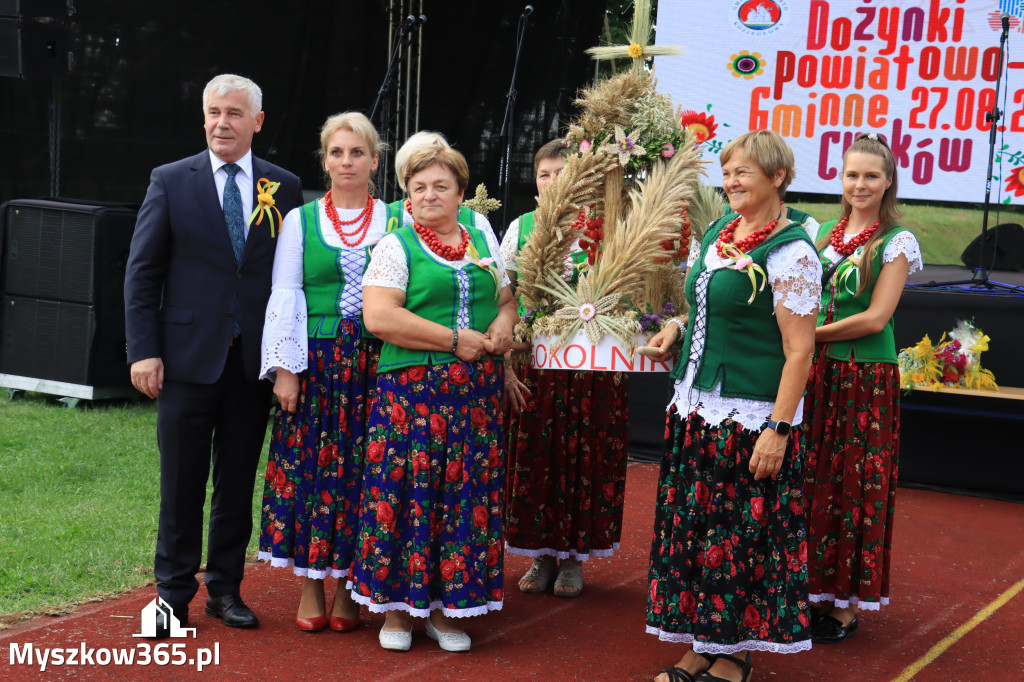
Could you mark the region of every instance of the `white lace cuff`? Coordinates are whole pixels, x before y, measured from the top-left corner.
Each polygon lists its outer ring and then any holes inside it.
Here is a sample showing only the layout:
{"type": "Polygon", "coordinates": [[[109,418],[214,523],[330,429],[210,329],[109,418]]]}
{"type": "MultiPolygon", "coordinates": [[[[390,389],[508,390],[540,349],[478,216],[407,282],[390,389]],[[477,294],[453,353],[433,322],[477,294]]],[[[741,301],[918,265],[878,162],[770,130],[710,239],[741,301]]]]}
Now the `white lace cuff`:
{"type": "Polygon", "coordinates": [[[277,368],[282,368],[297,374],[307,369],[308,345],[307,312],[304,294],[301,290],[291,289],[273,290],[268,303],[263,335],[260,379],[275,380],[277,368]]]}
{"type": "Polygon", "coordinates": [[[768,280],[773,292],[773,306],[777,308],[781,304],[796,315],[803,316],[817,313],[821,295],[821,285],[822,269],[820,261],[811,245],[803,241],[791,241],[770,252],[767,261],[768,280]]]}
{"type": "Polygon", "coordinates": [[[904,230],[892,237],[886,246],[883,256],[883,263],[893,262],[901,255],[905,256],[910,264],[908,275],[923,269],[923,260],[919,244],[912,232],[904,230]]]}

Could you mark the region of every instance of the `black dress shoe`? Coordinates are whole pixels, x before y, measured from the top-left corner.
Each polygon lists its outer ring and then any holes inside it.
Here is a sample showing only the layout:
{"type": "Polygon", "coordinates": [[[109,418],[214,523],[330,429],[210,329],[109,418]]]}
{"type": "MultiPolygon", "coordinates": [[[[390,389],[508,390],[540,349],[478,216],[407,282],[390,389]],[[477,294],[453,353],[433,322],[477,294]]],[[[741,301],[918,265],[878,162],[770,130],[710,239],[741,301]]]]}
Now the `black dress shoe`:
{"type": "Polygon", "coordinates": [[[817,643],[837,643],[855,635],[858,629],[858,622],[857,617],[855,614],[851,621],[844,627],[839,620],[831,616],[824,617],[812,624],[812,642],[817,643]]]}
{"type": "Polygon", "coordinates": [[[226,626],[238,628],[254,628],[258,626],[258,617],[243,601],[239,595],[233,594],[219,597],[208,596],[205,611],[208,616],[222,618],[226,626]]]}
{"type": "MultiPolygon", "coordinates": [[[[179,626],[183,627],[187,625],[189,621],[189,608],[187,603],[182,603],[166,602],[171,608],[173,615],[177,618],[179,626]]],[[[171,636],[169,624],[165,623],[165,619],[157,617],[156,628],[155,634],[151,639],[165,639],[171,636]]]]}

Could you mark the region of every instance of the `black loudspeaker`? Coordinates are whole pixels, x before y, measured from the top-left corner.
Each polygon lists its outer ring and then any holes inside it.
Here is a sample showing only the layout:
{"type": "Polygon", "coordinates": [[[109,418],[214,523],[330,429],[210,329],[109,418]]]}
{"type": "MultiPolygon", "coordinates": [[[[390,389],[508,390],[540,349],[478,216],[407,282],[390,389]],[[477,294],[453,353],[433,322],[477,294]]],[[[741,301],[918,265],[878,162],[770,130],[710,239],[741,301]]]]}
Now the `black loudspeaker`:
{"type": "Polygon", "coordinates": [[[26,21],[13,17],[0,17],[0,76],[17,77],[52,75],[70,71],[72,57],[69,47],[68,29],[61,23],[50,21],[26,21]]]}
{"type": "Polygon", "coordinates": [[[137,213],[136,209],[119,205],[98,205],[40,200],[13,200],[0,207],[3,223],[2,319],[0,323],[0,373],[91,386],[117,386],[130,384],[125,344],[123,286],[128,253],[137,213]]]}
{"type": "Polygon", "coordinates": [[[971,242],[962,253],[961,259],[965,266],[972,268],[982,267],[987,269],[1017,271],[1024,270],[1024,227],[1018,224],[1000,224],[988,230],[984,242],[981,234],[971,242]]]}

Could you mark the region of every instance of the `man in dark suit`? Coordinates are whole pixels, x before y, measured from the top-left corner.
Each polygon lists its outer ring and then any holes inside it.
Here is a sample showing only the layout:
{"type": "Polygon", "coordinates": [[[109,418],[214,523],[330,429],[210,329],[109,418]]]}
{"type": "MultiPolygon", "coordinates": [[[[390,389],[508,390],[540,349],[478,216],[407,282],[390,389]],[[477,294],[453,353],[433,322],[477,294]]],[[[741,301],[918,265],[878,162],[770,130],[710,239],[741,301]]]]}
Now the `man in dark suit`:
{"type": "Polygon", "coordinates": [[[205,580],[209,592],[205,612],[233,627],[257,627],[258,617],[243,603],[239,591],[252,524],[252,493],[269,414],[271,383],[258,381],[264,316],[270,292],[275,243],[268,222],[246,224],[258,201],[256,191],[260,178],[281,183],[273,198],[282,214],[302,204],[300,178],[251,154],[252,137],[263,126],[262,93],[253,81],[234,75],[219,75],[208,83],[202,96],[208,149],[194,156],[155,169],[136,224],[126,273],[125,292],[128,355],[134,387],[158,401],[158,442],[161,466],[159,527],[154,565],[159,595],[170,604],[182,625],[188,623],[188,604],[199,589],[195,575],[200,565],[206,485],[212,460],[213,483],[205,580]]]}

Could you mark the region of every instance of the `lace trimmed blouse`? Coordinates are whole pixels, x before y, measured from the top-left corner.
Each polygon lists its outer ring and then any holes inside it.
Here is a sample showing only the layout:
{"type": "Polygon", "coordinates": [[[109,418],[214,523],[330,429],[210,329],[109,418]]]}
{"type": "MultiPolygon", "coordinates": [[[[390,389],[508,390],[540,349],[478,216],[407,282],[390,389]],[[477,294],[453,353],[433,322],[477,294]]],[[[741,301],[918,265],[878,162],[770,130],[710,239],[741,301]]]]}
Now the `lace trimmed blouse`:
{"type": "MultiPolygon", "coordinates": [[[[397,235],[389,234],[383,237],[373,252],[371,260],[363,276],[362,285],[399,289],[405,292],[408,288],[409,272],[405,251],[397,235]]],[[[484,236],[498,270],[501,287],[509,286],[510,282],[497,240],[491,232],[481,231],[484,236]]],[[[468,278],[460,276],[459,307],[456,318],[462,326],[468,325],[469,315],[469,297],[468,278]]],[[[461,272],[468,265],[472,264],[468,256],[458,261],[449,261],[425,248],[429,256],[442,265],[461,272]]]]}
{"type": "MultiPolygon", "coordinates": [[[[707,252],[704,263],[706,270],[699,275],[696,284],[696,304],[690,311],[690,324],[693,328],[689,358],[678,358],[677,362],[688,362],[684,377],[675,383],[675,391],[669,407],[674,405],[680,415],[688,415],[695,411],[709,424],[716,427],[729,417],[750,431],[759,430],[768,421],[774,408],[774,401],[762,401],[721,396],[718,384],[711,391],[703,392],[693,386],[696,365],[704,349],[707,312],[706,305],[708,285],[712,272],[727,265],[712,247],[707,252]]],[[[801,317],[817,314],[821,293],[822,266],[813,247],[802,241],[791,241],[777,248],[768,255],[766,266],[768,285],[772,292],[774,308],[781,306],[801,317]]],[[[699,254],[700,244],[692,238],[688,263],[692,266],[699,254]]],[[[801,423],[803,411],[802,398],[793,418],[793,425],[801,423]]]]}
{"type": "MultiPolygon", "coordinates": [[[[272,276],[272,289],[266,312],[262,348],[260,378],[273,380],[279,367],[297,374],[307,369],[308,349],[307,310],[303,286],[304,243],[300,209],[294,209],[288,213],[278,234],[272,276]]],[[[365,247],[379,241],[386,231],[386,205],[381,201],[376,199],[371,221],[366,234],[358,246],[350,247],[343,243],[325,212],[322,199],[317,199],[320,232],[324,242],[331,247],[341,249],[341,263],[347,284],[342,294],[341,311],[345,318],[358,317],[362,311],[361,283],[365,258],[365,247]]],[[[350,221],[357,217],[363,209],[345,209],[337,208],[338,217],[343,221],[350,221]]],[[[348,226],[347,233],[356,227],[348,226]]]]}

